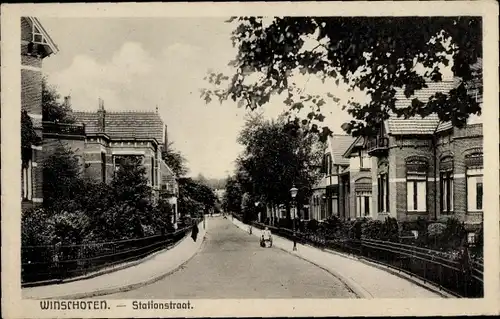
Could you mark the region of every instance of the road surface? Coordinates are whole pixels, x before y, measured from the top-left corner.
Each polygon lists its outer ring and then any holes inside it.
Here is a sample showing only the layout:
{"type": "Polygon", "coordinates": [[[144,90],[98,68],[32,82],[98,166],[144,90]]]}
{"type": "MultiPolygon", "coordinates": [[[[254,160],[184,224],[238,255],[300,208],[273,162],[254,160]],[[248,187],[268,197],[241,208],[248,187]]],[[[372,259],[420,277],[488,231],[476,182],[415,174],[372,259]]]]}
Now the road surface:
{"type": "Polygon", "coordinates": [[[180,269],[163,279],[152,284],[134,290],[100,297],[108,299],[178,299],[198,298],[202,299],[223,298],[350,298],[357,298],[341,281],[326,271],[319,268],[308,262],[291,255],[277,248],[263,248],[259,246],[258,238],[239,229],[229,220],[221,217],[207,218],[210,226],[207,230],[206,239],[199,252],[186,264],[180,269]]]}

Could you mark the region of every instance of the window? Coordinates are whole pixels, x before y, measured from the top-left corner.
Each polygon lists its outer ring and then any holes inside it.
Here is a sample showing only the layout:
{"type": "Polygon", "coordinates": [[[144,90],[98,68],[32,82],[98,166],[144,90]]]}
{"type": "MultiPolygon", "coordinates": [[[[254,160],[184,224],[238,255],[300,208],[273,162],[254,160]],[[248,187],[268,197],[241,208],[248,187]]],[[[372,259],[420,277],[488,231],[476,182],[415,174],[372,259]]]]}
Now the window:
{"type": "Polygon", "coordinates": [[[482,169],[467,169],[467,195],[468,211],[472,212],[479,211],[483,211],[483,173],[482,169]]]}
{"type": "Polygon", "coordinates": [[[155,161],[153,156],[151,159],[151,185],[154,186],[155,186],[155,161]]]}
{"type": "Polygon", "coordinates": [[[476,240],[476,234],[474,232],[470,232],[469,234],[468,232],[468,243],[471,244],[475,244],[476,240]]]}
{"type": "Polygon", "coordinates": [[[331,201],[332,203],[332,215],[337,215],[338,213],[338,199],[336,196],[334,199],[333,197],[331,201]]]}
{"type": "Polygon", "coordinates": [[[32,188],[33,184],[32,177],[32,163],[31,159],[22,164],[22,199],[25,200],[32,200],[32,188]]]}
{"type": "Polygon", "coordinates": [[[106,158],[106,154],[105,152],[101,152],[101,168],[102,182],[105,183],[106,183],[107,178],[106,173],[106,165],[107,167],[106,158]]]}
{"type": "Polygon", "coordinates": [[[442,214],[449,214],[453,212],[454,191],[453,184],[453,159],[450,155],[440,160],[440,198],[441,210],[442,214]]]}
{"type": "Polygon", "coordinates": [[[356,195],[356,217],[359,217],[370,216],[370,209],[371,193],[364,193],[358,192],[356,195]]]}
{"type": "Polygon", "coordinates": [[[426,203],[427,196],[426,192],[427,188],[427,180],[425,175],[419,175],[413,174],[407,176],[407,211],[412,212],[424,212],[427,210],[426,203]]]}
{"type": "Polygon", "coordinates": [[[379,212],[388,212],[389,210],[389,177],[388,173],[383,173],[378,176],[378,208],[379,212]]]}

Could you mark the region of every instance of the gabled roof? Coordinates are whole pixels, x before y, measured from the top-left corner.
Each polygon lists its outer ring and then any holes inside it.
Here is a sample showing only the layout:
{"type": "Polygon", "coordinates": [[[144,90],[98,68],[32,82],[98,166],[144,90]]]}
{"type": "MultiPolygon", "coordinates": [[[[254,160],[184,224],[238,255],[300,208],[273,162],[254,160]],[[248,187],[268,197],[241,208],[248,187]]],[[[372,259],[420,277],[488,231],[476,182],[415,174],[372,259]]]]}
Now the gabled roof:
{"type": "Polygon", "coordinates": [[[354,150],[364,146],[364,138],[362,137],[357,137],[351,144],[344,153],[343,156],[345,158],[349,158],[354,150]]]}
{"type": "Polygon", "coordinates": [[[59,49],[55,43],[44,28],[40,22],[36,17],[28,17],[29,20],[32,25],[36,27],[45,40],[43,44],[49,47],[52,52],[49,52],[49,55],[53,53],[55,54],[55,53],[59,52],[59,49]]]}
{"type": "MultiPolygon", "coordinates": [[[[440,121],[437,114],[432,114],[424,118],[417,116],[406,119],[402,117],[399,118],[393,115],[386,121],[386,129],[388,134],[397,135],[426,135],[452,128],[451,123],[440,123],[440,121]]],[[[406,98],[402,91],[397,92],[395,96],[396,97],[395,108],[404,108],[409,106],[414,98],[418,98],[422,102],[426,103],[430,97],[439,92],[447,93],[458,85],[458,81],[454,80],[454,81],[430,82],[426,83],[428,87],[415,92],[410,98],[406,98]]]]}
{"type": "Polygon", "coordinates": [[[349,165],[349,159],[342,157],[345,152],[353,142],[355,138],[349,135],[334,134],[328,138],[328,147],[330,152],[332,156],[332,160],[333,164],[342,165],[349,165]]]}
{"type": "Polygon", "coordinates": [[[138,112],[131,111],[119,112],[111,112],[105,111],[105,127],[104,132],[100,132],[99,127],[99,112],[72,112],[77,122],[86,124],[86,134],[106,133],[112,139],[155,139],[159,143],[163,143],[163,135],[164,123],[158,113],[152,111],[138,112]]]}

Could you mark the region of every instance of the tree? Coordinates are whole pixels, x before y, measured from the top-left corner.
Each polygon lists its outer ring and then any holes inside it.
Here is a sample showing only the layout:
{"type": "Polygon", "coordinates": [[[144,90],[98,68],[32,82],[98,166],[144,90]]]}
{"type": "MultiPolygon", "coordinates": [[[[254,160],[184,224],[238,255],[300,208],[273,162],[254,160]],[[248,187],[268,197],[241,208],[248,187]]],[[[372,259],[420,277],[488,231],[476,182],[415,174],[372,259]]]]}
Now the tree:
{"type": "Polygon", "coordinates": [[[223,207],[224,211],[228,212],[241,213],[241,205],[243,193],[241,187],[241,186],[235,177],[230,177],[227,181],[224,194],[223,201],[223,207]]]}
{"type": "Polygon", "coordinates": [[[178,177],[182,177],[186,175],[189,171],[186,165],[186,160],[180,151],[176,150],[173,146],[173,142],[170,142],[167,146],[162,152],[162,158],[169,167],[174,173],[178,177]]]}
{"type": "Polygon", "coordinates": [[[179,181],[179,209],[183,212],[188,212],[192,215],[196,214],[197,216],[202,210],[205,214],[210,209],[215,207],[217,201],[217,197],[210,187],[200,183],[199,181],[196,181],[191,178],[180,178],[179,181]]]}
{"type": "Polygon", "coordinates": [[[44,78],[42,84],[42,120],[45,121],[57,122],[66,123],[73,123],[76,121],[72,115],[72,111],[71,106],[64,103],[59,102],[61,95],[57,92],[56,88],[48,84],[46,78],[44,78]]]}
{"type": "MultiPolygon", "coordinates": [[[[211,73],[206,78],[215,88],[202,90],[202,96],[208,103],[215,98],[221,101],[230,99],[247,108],[254,110],[268,103],[273,94],[286,94],[284,102],[292,112],[308,106],[312,108],[304,122],[308,124],[310,132],[319,132],[317,124],[323,121],[324,106],[328,105],[328,101],[339,102],[338,98],[330,94],[323,96],[307,94],[292,81],[297,74],[318,76],[323,81],[335,81],[337,85],[342,82],[351,90],[358,89],[366,93],[371,99],[367,104],[349,100],[344,106],[354,119],[341,127],[347,132],[354,135],[372,134],[391,113],[407,117],[416,115],[425,116],[436,112],[441,121],[451,121],[456,127],[463,127],[470,114],[480,114],[481,110],[479,103],[469,95],[470,84],[482,91],[482,71],[474,67],[482,55],[482,17],[275,17],[271,19],[260,17],[233,17],[227,23],[236,23],[231,39],[238,52],[236,58],[228,64],[235,69],[234,74],[211,73]],[[442,80],[443,67],[451,63],[453,75],[463,81],[459,86],[446,93],[437,93],[426,101],[419,101],[416,97],[407,108],[398,109],[394,106],[396,89],[401,89],[407,97],[424,87],[427,79],[437,82],[442,80]],[[305,46],[307,42],[315,45],[305,46]]],[[[320,135],[324,138],[332,132],[323,126],[320,135]]]]}
{"type": "Polygon", "coordinates": [[[42,141],[42,137],[38,136],[36,132],[32,121],[26,110],[21,110],[21,152],[22,150],[21,157],[24,164],[27,160],[31,159],[32,153],[32,146],[38,146],[42,141]]]}
{"type": "Polygon", "coordinates": [[[123,236],[130,238],[145,237],[144,225],[151,224],[150,213],[152,206],[152,191],[146,176],[146,168],[142,165],[140,157],[129,157],[122,161],[120,168],[117,172],[111,183],[115,198],[120,205],[117,208],[116,214],[112,214],[114,218],[113,223],[115,229],[121,229],[123,236]]]}
{"type": "Polygon", "coordinates": [[[237,176],[243,192],[249,193],[257,200],[262,200],[270,204],[277,205],[283,203],[288,204],[290,200],[290,188],[294,185],[299,188],[301,196],[296,199],[300,202],[307,201],[307,193],[319,178],[318,170],[313,169],[321,164],[322,152],[317,136],[305,134],[303,129],[287,125],[282,117],[277,120],[264,120],[261,116],[248,118],[237,140],[245,147],[242,156],[237,160],[238,169],[237,176]]]}
{"type": "Polygon", "coordinates": [[[79,192],[82,186],[81,169],[78,158],[71,149],[61,143],[54,150],[43,163],[43,178],[44,182],[43,186],[44,206],[46,209],[54,211],[69,210],[72,208],[67,206],[79,192]]]}

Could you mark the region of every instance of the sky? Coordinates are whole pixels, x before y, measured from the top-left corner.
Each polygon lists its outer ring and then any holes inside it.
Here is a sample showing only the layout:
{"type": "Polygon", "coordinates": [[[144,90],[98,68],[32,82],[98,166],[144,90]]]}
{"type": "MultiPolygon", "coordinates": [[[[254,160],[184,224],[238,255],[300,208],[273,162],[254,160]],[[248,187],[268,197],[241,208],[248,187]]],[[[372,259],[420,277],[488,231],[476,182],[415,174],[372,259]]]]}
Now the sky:
{"type": "MultiPolygon", "coordinates": [[[[72,109],[94,111],[98,108],[98,98],[103,98],[106,110],[153,110],[157,107],[168,129],[169,140],[174,142],[174,146],[186,157],[191,176],[202,174],[208,178],[222,178],[233,172],[235,159],[243,149],[236,141],[238,133],[244,123],[245,111],[232,102],[206,104],[200,97],[200,89],[208,86],[204,78],[208,70],[231,72],[226,64],[236,56],[236,50],[232,46],[229,36],[234,26],[225,22],[226,18],[43,18],[39,20],[61,51],[45,60],[43,68],[50,84],[54,85],[62,96],[71,95],[72,109]]],[[[333,132],[340,133],[340,124],[350,117],[338,107],[326,120],[333,132]]],[[[275,117],[285,109],[280,99],[273,99],[271,104],[264,108],[265,117],[275,117]]],[[[313,80],[307,82],[309,92],[317,86],[313,80]]]]}

